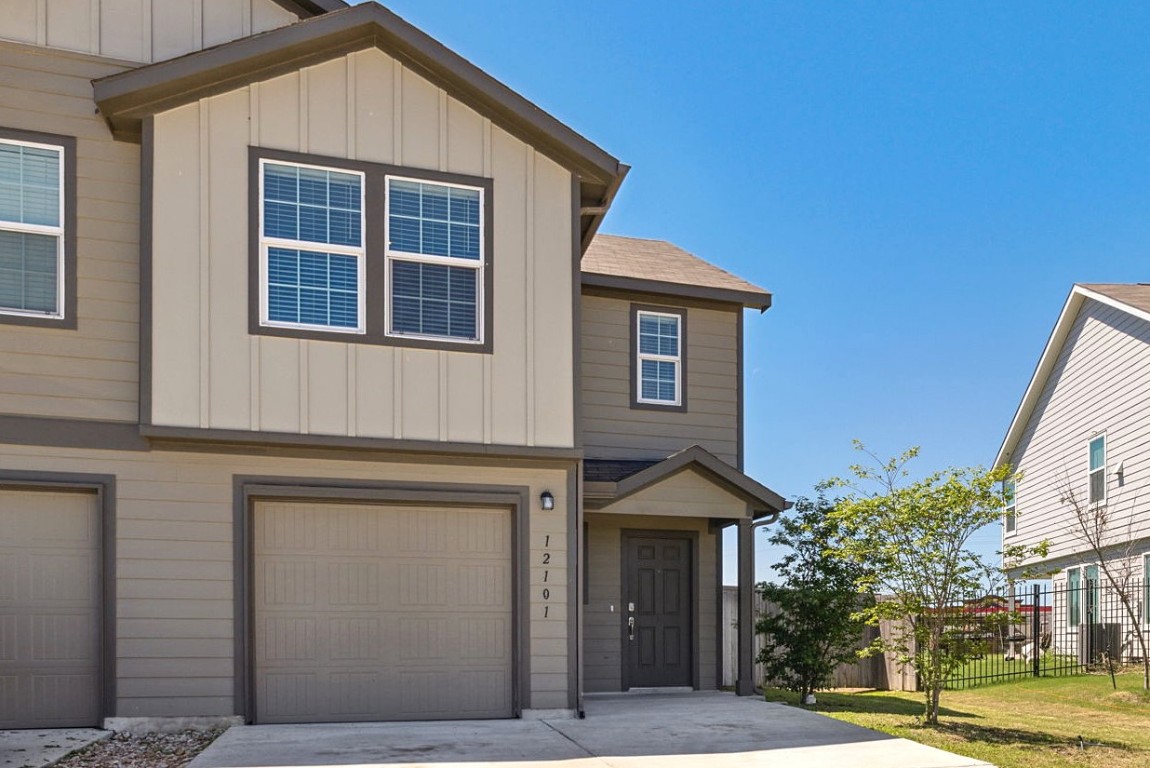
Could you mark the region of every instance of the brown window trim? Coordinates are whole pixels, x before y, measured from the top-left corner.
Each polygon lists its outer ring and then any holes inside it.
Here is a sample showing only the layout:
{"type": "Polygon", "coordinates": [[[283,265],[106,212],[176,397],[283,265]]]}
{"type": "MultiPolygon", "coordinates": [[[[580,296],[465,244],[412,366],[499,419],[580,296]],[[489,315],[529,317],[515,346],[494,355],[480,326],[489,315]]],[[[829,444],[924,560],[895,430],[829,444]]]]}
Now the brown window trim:
{"type": "Polygon", "coordinates": [[[688,412],[687,389],[687,376],[688,372],[687,361],[687,309],[680,307],[631,303],[629,312],[630,320],[629,356],[630,360],[629,395],[630,408],[636,410],[648,410],[670,412],[688,412]],[[679,315],[680,320],[679,333],[680,358],[679,387],[679,404],[664,404],[640,402],[638,398],[639,369],[638,362],[638,315],[640,311],[679,315]]]}
{"type": "Polygon", "coordinates": [[[19,315],[0,313],[0,323],[4,324],[75,330],[78,326],[77,317],[77,246],[76,141],[75,137],[0,127],[0,140],[25,141],[59,146],[63,149],[64,175],[63,205],[62,218],[64,229],[63,243],[64,255],[63,317],[55,318],[19,315]]]}
{"type": "Polygon", "coordinates": [[[249,236],[249,334],[361,344],[488,354],[493,352],[494,293],[493,244],[494,220],[493,179],[472,176],[249,146],[248,200],[249,236]],[[365,333],[308,330],[261,325],[260,299],[261,289],[259,163],[268,160],[308,164],[361,172],[365,178],[365,277],[363,289],[365,333]],[[444,183],[470,185],[484,190],[484,257],[482,339],[480,343],[392,336],[386,333],[389,298],[386,293],[385,187],[387,175],[398,175],[444,183]]]}

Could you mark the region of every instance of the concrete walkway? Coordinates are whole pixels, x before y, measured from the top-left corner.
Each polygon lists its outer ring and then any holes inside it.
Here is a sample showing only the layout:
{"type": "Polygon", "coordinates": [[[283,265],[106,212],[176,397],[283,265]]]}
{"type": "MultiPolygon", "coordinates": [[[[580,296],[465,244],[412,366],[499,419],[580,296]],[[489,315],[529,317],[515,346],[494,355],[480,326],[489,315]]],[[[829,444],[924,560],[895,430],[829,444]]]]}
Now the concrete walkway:
{"type": "Polygon", "coordinates": [[[50,765],[72,752],[111,735],[112,732],[94,729],[30,729],[0,731],[0,768],[39,768],[50,765]]]}
{"type": "Polygon", "coordinates": [[[289,766],[425,766],[471,768],[678,768],[682,767],[735,768],[798,766],[805,768],[972,768],[986,763],[871,731],[794,707],[721,693],[587,697],[586,719],[526,720],[233,727],[191,763],[190,768],[277,768],[289,766]]]}

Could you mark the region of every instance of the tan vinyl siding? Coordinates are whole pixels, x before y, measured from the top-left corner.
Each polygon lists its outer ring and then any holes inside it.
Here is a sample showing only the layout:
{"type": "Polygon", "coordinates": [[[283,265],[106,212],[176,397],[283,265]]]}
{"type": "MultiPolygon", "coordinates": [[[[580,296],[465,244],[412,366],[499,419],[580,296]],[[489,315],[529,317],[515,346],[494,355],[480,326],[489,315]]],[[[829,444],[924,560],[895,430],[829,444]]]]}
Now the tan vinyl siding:
{"type": "Polygon", "coordinates": [[[0,39],[129,61],[149,63],[167,59],[294,23],[298,17],[269,0],[4,0],[4,12],[0,17],[0,39]]]}
{"type": "Polygon", "coordinates": [[[1032,545],[1044,539],[1051,543],[1049,559],[1066,558],[1086,548],[1073,531],[1073,513],[1062,501],[1066,482],[1084,505],[1088,494],[1088,441],[1098,433],[1106,432],[1107,500],[1115,542],[1150,536],[1150,482],[1144,469],[1150,453],[1150,323],[1113,307],[1087,299],[1081,308],[1010,461],[1023,474],[1017,485],[1017,533],[1005,536],[1006,543],[1032,545]],[[1119,462],[1124,462],[1124,477],[1121,483],[1113,471],[1119,462]]]}
{"type": "Polygon", "coordinates": [[[237,475],[269,477],[350,480],[471,484],[526,487],[532,508],[529,513],[529,623],[528,627],[530,708],[568,708],[568,594],[564,575],[567,558],[567,471],[518,465],[501,467],[329,459],[166,452],[129,452],[0,445],[0,463],[8,470],[116,474],[117,672],[118,717],[233,715],[233,478],[237,475]],[[537,498],[546,489],[556,496],[556,510],[542,513],[537,498]],[[542,565],[545,553],[559,567],[542,565]],[[550,599],[541,597],[546,586],[550,599]]]}
{"type": "Polygon", "coordinates": [[[586,513],[588,527],[588,600],[584,610],[584,685],[587,692],[608,692],[621,690],[621,647],[625,612],[622,603],[622,529],[692,531],[697,533],[695,601],[698,645],[695,658],[701,690],[712,690],[716,688],[718,642],[715,633],[717,617],[716,547],[715,534],[709,530],[709,521],[702,518],[670,518],[641,515],[586,513]]]}
{"type": "Polygon", "coordinates": [[[88,57],[0,42],[0,127],[75,136],[77,140],[77,173],[78,327],[74,330],[0,324],[0,412],[15,414],[130,421],[137,420],[138,376],[138,257],[139,146],[113,142],[105,123],[95,112],[91,97],[91,79],[120,72],[122,67],[88,57]]]}
{"type": "MultiPolygon", "coordinates": [[[[734,466],[738,461],[738,322],[740,309],[724,310],[691,307],[686,309],[686,412],[631,408],[631,357],[634,353],[630,332],[630,301],[602,296],[582,296],[582,366],[583,436],[585,452],[591,458],[661,458],[696,443],[734,466]]],[[[648,296],[635,303],[652,304],[648,296]]],[[[673,300],[665,304],[675,309],[673,300]]]]}
{"type": "Polygon", "coordinates": [[[156,314],[153,333],[153,422],[158,425],[538,446],[570,446],[574,443],[571,302],[571,174],[376,49],[370,49],[176,109],[156,117],[154,262],[156,314]],[[488,355],[248,335],[247,153],[249,145],[494,178],[494,301],[493,353],[488,355]]]}

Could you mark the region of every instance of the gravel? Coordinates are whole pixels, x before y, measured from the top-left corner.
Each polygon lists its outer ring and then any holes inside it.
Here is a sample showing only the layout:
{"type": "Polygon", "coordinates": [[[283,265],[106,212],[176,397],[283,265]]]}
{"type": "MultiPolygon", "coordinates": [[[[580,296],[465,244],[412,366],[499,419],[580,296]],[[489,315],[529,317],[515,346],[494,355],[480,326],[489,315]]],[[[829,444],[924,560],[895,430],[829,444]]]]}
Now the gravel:
{"type": "Polygon", "coordinates": [[[137,735],[118,733],[67,756],[56,764],[57,768],[182,768],[223,733],[223,729],[207,730],[188,730],[173,734],[151,734],[137,735]]]}

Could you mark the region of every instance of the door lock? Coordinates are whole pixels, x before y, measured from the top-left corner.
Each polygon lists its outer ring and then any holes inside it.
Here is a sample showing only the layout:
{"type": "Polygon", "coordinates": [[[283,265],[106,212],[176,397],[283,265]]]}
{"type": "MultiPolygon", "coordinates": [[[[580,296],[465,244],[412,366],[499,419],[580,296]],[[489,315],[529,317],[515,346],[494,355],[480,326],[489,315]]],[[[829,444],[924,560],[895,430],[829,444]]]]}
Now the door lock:
{"type": "Polygon", "coordinates": [[[628,632],[629,640],[633,641],[635,638],[635,619],[633,616],[628,618],[628,632]]]}

